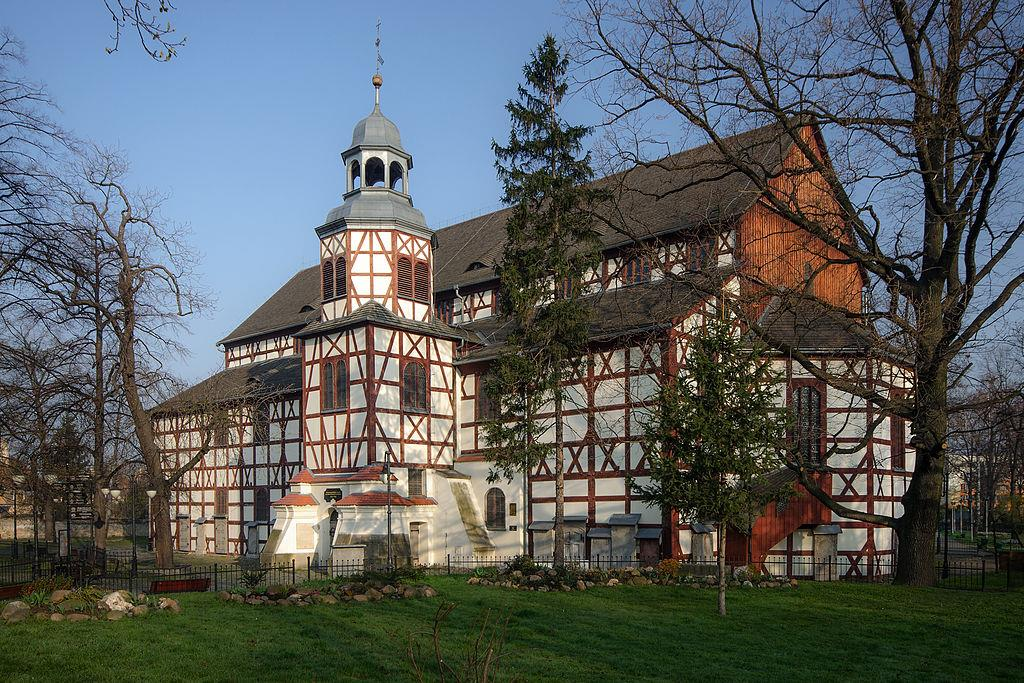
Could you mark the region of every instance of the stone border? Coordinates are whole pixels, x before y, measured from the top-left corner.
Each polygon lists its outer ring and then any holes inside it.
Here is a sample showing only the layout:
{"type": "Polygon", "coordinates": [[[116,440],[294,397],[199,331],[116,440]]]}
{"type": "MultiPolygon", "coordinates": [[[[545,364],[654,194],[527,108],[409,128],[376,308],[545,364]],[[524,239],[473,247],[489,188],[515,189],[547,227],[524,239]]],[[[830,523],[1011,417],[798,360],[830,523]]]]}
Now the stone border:
{"type": "Polygon", "coordinates": [[[346,602],[362,603],[390,599],[432,598],[438,595],[436,589],[429,585],[409,586],[398,583],[354,582],[333,586],[317,588],[305,586],[287,586],[283,585],[271,586],[264,591],[221,591],[216,594],[221,601],[253,605],[304,606],[322,604],[336,604],[346,602]]]}

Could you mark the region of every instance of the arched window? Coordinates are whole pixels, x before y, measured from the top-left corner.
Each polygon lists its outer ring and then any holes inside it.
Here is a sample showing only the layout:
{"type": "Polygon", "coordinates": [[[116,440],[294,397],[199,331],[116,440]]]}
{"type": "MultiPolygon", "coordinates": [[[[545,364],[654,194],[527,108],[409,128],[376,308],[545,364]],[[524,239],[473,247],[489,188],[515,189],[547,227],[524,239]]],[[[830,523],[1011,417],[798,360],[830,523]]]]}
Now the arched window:
{"type": "Polygon", "coordinates": [[[361,181],[360,164],[358,160],[354,160],[350,165],[350,189],[353,190],[358,189],[361,185],[361,181]]]}
{"type": "Polygon", "coordinates": [[[324,300],[331,299],[334,295],[335,280],[334,275],[334,265],[332,261],[327,260],[322,263],[322,295],[324,300]]]}
{"type": "Polygon", "coordinates": [[[327,410],[332,410],[335,406],[335,387],[334,364],[328,362],[323,364],[322,369],[322,389],[321,393],[322,401],[322,409],[327,410]]]}
{"type": "Polygon", "coordinates": [[[420,362],[407,362],[402,372],[402,405],[404,410],[415,412],[426,412],[428,408],[428,393],[426,367],[420,362]]]}
{"type": "Polygon", "coordinates": [[[490,488],[486,494],[486,527],[491,530],[505,530],[506,526],[505,505],[505,496],[502,490],[498,488],[490,488]]]}
{"type": "Polygon", "coordinates": [[[425,303],[429,303],[430,297],[430,289],[431,283],[430,279],[429,266],[426,261],[416,261],[414,270],[415,292],[415,299],[425,303]]]}
{"type": "Polygon", "coordinates": [[[335,363],[335,380],[336,384],[335,391],[335,407],[341,409],[347,408],[349,399],[348,390],[348,378],[347,365],[344,360],[340,360],[335,363]]]}
{"type": "Polygon", "coordinates": [[[345,297],[347,294],[347,271],[346,260],[344,256],[337,258],[335,270],[335,296],[340,297],[345,297]]]}
{"type": "Polygon", "coordinates": [[[392,161],[389,167],[390,175],[390,188],[399,192],[404,192],[404,173],[402,165],[396,161],[392,161]]]}
{"type": "Polygon", "coordinates": [[[367,160],[365,168],[366,177],[365,180],[368,187],[381,187],[385,185],[385,168],[384,163],[379,157],[373,157],[367,160]]]}
{"type": "Polygon", "coordinates": [[[403,256],[398,258],[396,268],[396,272],[397,282],[396,287],[398,296],[406,298],[413,298],[414,291],[413,286],[413,268],[412,261],[407,257],[403,256]]]}
{"type": "Polygon", "coordinates": [[[255,521],[265,522],[270,520],[270,513],[269,490],[267,487],[258,487],[255,492],[255,508],[254,513],[255,521]]]}
{"type": "Polygon", "coordinates": [[[822,451],[822,436],[823,432],[821,403],[822,399],[821,391],[813,385],[800,385],[793,389],[792,394],[794,421],[794,434],[793,445],[799,458],[810,463],[817,463],[821,461],[822,451]]]}

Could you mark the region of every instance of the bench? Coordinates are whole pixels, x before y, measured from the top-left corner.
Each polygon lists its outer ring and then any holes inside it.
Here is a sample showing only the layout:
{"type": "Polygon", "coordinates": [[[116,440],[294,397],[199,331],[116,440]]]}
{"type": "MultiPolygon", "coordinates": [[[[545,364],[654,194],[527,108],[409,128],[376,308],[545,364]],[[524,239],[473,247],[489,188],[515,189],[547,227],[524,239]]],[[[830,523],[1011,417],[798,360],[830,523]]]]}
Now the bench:
{"type": "Polygon", "coordinates": [[[203,592],[209,590],[210,582],[210,578],[192,578],[188,579],[175,579],[155,580],[151,582],[150,589],[150,594],[167,593],[196,592],[203,592]]]}
{"type": "Polygon", "coordinates": [[[31,584],[27,583],[19,583],[21,584],[16,584],[0,587],[0,600],[6,600],[14,598],[19,598],[24,594],[24,590],[31,584]]]}

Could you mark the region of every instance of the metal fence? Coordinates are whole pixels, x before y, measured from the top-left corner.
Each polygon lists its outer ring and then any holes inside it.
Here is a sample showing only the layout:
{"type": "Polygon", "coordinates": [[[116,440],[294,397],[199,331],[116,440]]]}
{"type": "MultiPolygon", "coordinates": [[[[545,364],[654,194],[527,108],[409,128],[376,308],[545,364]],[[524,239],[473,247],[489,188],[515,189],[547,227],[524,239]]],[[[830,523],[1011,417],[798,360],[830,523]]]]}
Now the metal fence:
{"type": "MultiPolygon", "coordinates": [[[[387,567],[366,560],[289,562],[265,565],[221,564],[176,567],[169,569],[142,567],[133,570],[129,556],[112,559],[108,553],[105,558],[84,553],[72,558],[43,557],[0,562],[0,588],[22,585],[41,577],[68,576],[75,585],[92,585],[108,590],[125,589],[138,592],[149,592],[161,586],[156,582],[188,582],[186,590],[228,590],[241,586],[251,587],[298,583],[314,580],[328,580],[376,571],[386,571],[387,567]]],[[[845,556],[820,559],[797,556],[765,560],[764,569],[769,576],[821,581],[890,582],[895,570],[895,558],[874,558],[870,564],[852,562],[845,556]]],[[[939,587],[963,590],[992,591],[1024,587],[1024,567],[1008,562],[1000,565],[982,558],[973,562],[938,563],[935,569],[939,587]]],[[[483,568],[499,569],[522,559],[514,556],[479,556],[447,555],[443,564],[416,568],[420,572],[436,575],[466,575],[483,568]]],[[[591,557],[565,557],[566,563],[578,569],[603,571],[650,566],[649,562],[626,556],[597,556],[591,557]]],[[[681,573],[699,576],[717,575],[717,564],[681,562],[678,568],[681,573]]],[[[535,566],[553,567],[554,557],[532,557],[535,566]]]]}

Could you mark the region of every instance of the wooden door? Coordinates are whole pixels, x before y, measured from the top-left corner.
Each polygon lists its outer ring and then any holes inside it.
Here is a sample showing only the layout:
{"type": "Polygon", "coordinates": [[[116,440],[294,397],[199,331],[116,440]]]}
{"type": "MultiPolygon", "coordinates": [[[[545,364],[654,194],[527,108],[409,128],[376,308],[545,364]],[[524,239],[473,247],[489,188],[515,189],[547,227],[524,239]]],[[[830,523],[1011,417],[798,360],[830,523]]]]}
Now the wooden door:
{"type": "Polygon", "coordinates": [[[660,544],[658,539],[640,539],[639,544],[639,549],[640,561],[643,566],[654,566],[660,561],[660,544]]]}
{"type": "Polygon", "coordinates": [[[421,562],[421,545],[422,523],[410,523],[410,543],[411,561],[413,565],[419,565],[421,562]]]}

